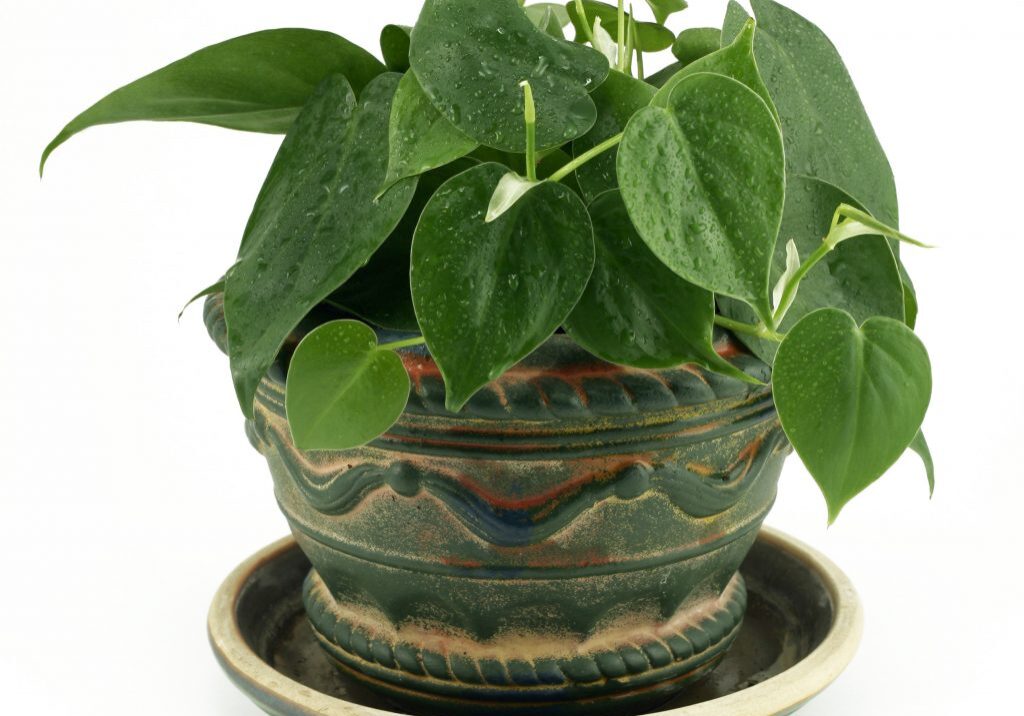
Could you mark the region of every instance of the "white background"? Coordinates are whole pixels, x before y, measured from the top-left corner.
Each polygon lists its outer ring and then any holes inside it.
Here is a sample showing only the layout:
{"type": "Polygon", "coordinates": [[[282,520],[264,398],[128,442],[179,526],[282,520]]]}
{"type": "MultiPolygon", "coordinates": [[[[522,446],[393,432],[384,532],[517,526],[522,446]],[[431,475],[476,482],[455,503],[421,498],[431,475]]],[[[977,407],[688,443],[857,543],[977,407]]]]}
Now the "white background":
{"type": "MultiPolygon", "coordinates": [[[[198,309],[176,323],[181,303],[230,266],[249,211],[280,138],[187,125],[132,124],[90,130],[57,151],[41,184],[35,172],[39,151],[67,120],[108,91],[197,48],[257,29],[298,25],[336,31],[375,51],[380,25],[414,22],[420,0],[361,1],[64,0],[0,1],[0,372],[4,384],[0,408],[0,700],[10,714],[243,716],[257,712],[222,676],[206,645],[204,618],[212,592],[237,562],[287,531],[275,505],[266,466],[245,440],[225,361],[206,337],[198,309]]],[[[900,186],[904,230],[942,248],[905,252],[923,303],[919,331],[932,351],[936,389],[927,428],[938,466],[939,491],[930,503],[921,466],[908,458],[851,506],[833,529],[826,529],[823,500],[797,460],[788,465],[771,522],[825,551],[850,573],[867,606],[867,632],[859,658],[833,688],[803,712],[809,716],[1017,713],[1009,698],[1019,684],[1024,592],[1019,553],[1024,492],[1021,350],[1022,237],[1021,38],[1024,10],[1013,0],[791,1],[791,5],[820,24],[842,50],[890,157],[900,186]]],[[[696,0],[679,25],[720,25],[725,0],[696,0]]]]}

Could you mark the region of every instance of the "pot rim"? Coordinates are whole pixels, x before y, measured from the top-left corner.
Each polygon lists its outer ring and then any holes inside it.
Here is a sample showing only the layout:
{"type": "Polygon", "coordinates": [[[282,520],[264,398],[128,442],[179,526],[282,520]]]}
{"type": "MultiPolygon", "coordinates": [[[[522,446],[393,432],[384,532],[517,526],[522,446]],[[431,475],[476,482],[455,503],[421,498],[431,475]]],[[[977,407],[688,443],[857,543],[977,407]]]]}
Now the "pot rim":
{"type": "MultiPolygon", "coordinates": [[[[762,715],[789,713],[805,704],[832,684],[852,660],[860,644],[864,621],[863,606],[851,581],[835,563],[818,551],[778,530],[765,526],[758,537],[809,566],[821,579],[833,602],[833,622],[825,639],[812,653],[784,672],[753,687],[704,703],[658,712],[656,716],[733,716],[738,713],[762,715]]],[[[254,572],[296,547],[293,537],[286,537],[263,549],[238,566],[226,579],[215,595],[208,615],[208,636],[218,661],[233,680],[244,682],[271,701],[287,705],[297,712],[323,716],[401,716],[397,713],[351,703],[316,691],[283,675],[264,662],[245,640],[238,622],[235,606],[254,572]]]]}

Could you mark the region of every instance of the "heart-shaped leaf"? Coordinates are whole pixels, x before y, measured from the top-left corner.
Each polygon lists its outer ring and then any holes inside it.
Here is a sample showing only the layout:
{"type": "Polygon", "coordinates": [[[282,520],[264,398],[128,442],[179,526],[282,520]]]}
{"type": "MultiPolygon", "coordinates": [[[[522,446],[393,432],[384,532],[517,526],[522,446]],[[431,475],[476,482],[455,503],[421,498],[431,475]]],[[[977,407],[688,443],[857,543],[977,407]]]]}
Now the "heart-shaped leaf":
{"type": "Polygon", "coordinates": [[[658,23],[663,24],[671,15],[684,10],[689,6],[686,0],[647,0],[647,3],[653,12],[658,23]]]}
{"type": "Polygon", "coordinates": [[[389,161],[385,189],[405,178],[416,176],[454,161],[473,151],[479,145],[464,134],[437,110],[423,91],[414,73],[408,72],[401,79],[392,107],[389,128],[389,161]]]}
{"type": "Polygon", "coordinates": [[[410,390],[410,380],[402,361],[395,351],[379,346],[375,333],[364,324],[354,321],[335,321],[320,326],[302,340],[291,359],[286,386],[286,411],[295,444],[300,450],[344,450],[364,445],[386,431],[395,423],[406,407],[410,390]]]}
{"type": "Polygon", "coordinates": [[[886,318],[872,318],[859,327],[850,315],[837,309],[823,309],[807,316],[791,330],[778,352],[773,375],[774,397],[785,433],[826,496],[831,522],[850,500],[873,483],[899,459],[916,438],[929,404],[932,386],[930,362],[926,350],[914,333],[902,322],[886,318]]]}
{"type": "MultiPolygon", "coordinates": [[[[757,19],[756,59],[779,114],[786,142],[786,156],[791,172],[818,178],[843,190],[886,225],[898,227],[898,207],[892,171],[851,78],[836,48],[819,28],[796,13],[771,0],[751,0],[757,19]]],[[[729,4],[722,40],[730,40],[742,31],[749,19],[742,7],[734,1],[729,4]]]]}
{"type": "Polygon", "coordinates": [[[666,108],[652,106],[638,112],[628,124],[618,155],[618,179],[634,226],[657,257],[681,277],[712,292],[745,300],[764,317],[769,313],[769,274],[785,198],[785,169],[781,135],[769,109],[760,97],[735,79],[702,72],[680,80],[666,108]]]}
{"type": "Polygon", "coordinates": [[[606,78],[609,68],[606,59],[593,49],[554,38],[534,26],[516,0],[427,0],[412,34],[410,56],[413,70],[435,106],[460,130],[481,144],[507,151],[523,153],[526,147],[523,120],[524,103],[521,83],[528,80],[533,88],[538,113],[537,140],[539,150],[559,146],[586,133],[594,123],[596,110],[588,94],[606,78]]]}
{"type": "Polygon", "coordinates": [[[680,64],[684,67],[706,56],[718,51],[722,46],[722,31],[716,28],[690,28],[680,32],[673,45],[672,52],[680,64]]]}
{"type": "Polygon", "coordinates": [[[387,69],[396,72],[406,72],[410,69],[409,56],[410,41],[412,28],[407,26],[390,24],[381,29],[380,44],[382,53],[387,69]]]}
{"type": "Polygon", "coordinates": [[[390,330],[419,332],[411,297],[410,280],[411,245],[415,230],[426,204],[441,185],[452,177],[478,164],[475,160],[464,158],[420,176],[413,200],[399,224],[366,265],[361,268],[340,288],[331,295],[327,301],[377,326],[390,330]]]}
{"type": "Polygon", "coordinates": [[[415,180],[404,180],[379,199],[374,198],[386,172],[387,120],[400,75],[384,74],[367,85],[358,106],[348,82],[340,75],[323,81],[284,140],[257,201],[245,232],[237,263],[228,274],[225,291],[225,308],[232,373],[242,410],[251,417],[253,397],[258,384],[275,359],[284,340],[306,314],[364,265],[392,232],[410,204],[416,185],[415,180]]]}
{"type": "Polygon", "coordinates": [[[412,255],[412,293],[417,316],[428,346],[446,382],[448,409],[459,410],[475,392],[533,351],[561,325],[582,295],[594,265],[594,244],[590,219],[579,197],[563,185],[547,181],[538,184],[497,220],[485,224],[485,215],[495,190],[508,168],[490,162],[460,174],[443,185],[425,209],[414,237],[412,255]]]}
{"type": "MultiPolygon", "coordinates": [[[[597,119],[593,128],[585,135],[573,143],[573,154],[578,156],[622,131],[630,119],[637,111],[650,103],[655,91],[650,85],[613,69],[605,82],[591,95],[597,107],[597,119]]],[[[616,167],[617,150],[611,150],[591,160],[576,170],[576,177],[585,199],[591,201],[604,192],[617,188],[616,167]]]]}
{"type": "Polygon", "coordinates": [[[745,24],[739,34],[731,44],[686,65],[660,88],[652,101],[653,105],[665,107],[669,105],[669,99],[676,86],[684,79],[698,73],[709,72],[726,76],[738,81],[757,94],[766,104],[777,122],[778,116],[770,95],[758,69],[754,54],[755,23],[751,20],[745,24]]]}
{"type": "MultiPolygon", "coordinates": [[[[795,299],[780,327],[785,333],[804,317],[819,308],[830,307],[846,310],[859,323],[876,316],[904,320],[903,292],[898,268],[888,242],[882,236],[863,236],[839,244],[802,281],[795,299]]],[[[800,255],[805,258],[817,250],[828,233],[837,207],[853,201],[847,194],[818,180],[800,176],[790,176],[784,214],[772,266],[772,283],[781,279],[786,267],[785,242],[793,241],[800,255]]],[[[769,364],[773,363],[778,343],[742,334],[740,339],[760,358],[769,364]]],[[[745,322],[756,321],[756,315],[741,302],[720,298],[720,307],[724,315],[745,322]]]]}
{"type": "Polygon", "coordinates": [[[585,292],[565,324],[566,331],[582,346],[597,356],[610,362],[645,368],[667,368],[686,363],[695,363],[735,377],[748,378],[717,354],[712,346],[715,311],[713,294],[687,282],[668,269],[647,247],[634,228],[618,191],[609,191],[597,198],[589,207],[594,227],[596,250],[595,267],[585,292]]]}
{"type": "MultiPolygon", "coordinates": [[[[576,31],[576,42],[582,42],[590,38],[585,27],[593,29],[596,20],[600,20],[600,25],[613,37],[618,37],[618,6],[591,0],[584,0],[583,4],[586,20],[581,18],[574,0],[564,6],[576,31]]],[[[676,38],[673,32],[660,24],[633,20],[637,33],[637,48],[645,52],[656,52],[670,48],[676,38]]],[[[631,16],[628,12],[623,14],[627,23],[631,16]]]]}
{"type": "Polygon", "coordinates": [[[56,136],[43,153],[39,172],[54,149],[78,132],[93,126],[134,120],[191,121],[233,129],[284,134],[319,83],[330,74],[343,74],[357,94],[373,78],[384,71],[383,65],[365,50],[332,33],[301,29],[277,29],[249,34],[204,48],[115,91],[76,117],[56,136]]]}

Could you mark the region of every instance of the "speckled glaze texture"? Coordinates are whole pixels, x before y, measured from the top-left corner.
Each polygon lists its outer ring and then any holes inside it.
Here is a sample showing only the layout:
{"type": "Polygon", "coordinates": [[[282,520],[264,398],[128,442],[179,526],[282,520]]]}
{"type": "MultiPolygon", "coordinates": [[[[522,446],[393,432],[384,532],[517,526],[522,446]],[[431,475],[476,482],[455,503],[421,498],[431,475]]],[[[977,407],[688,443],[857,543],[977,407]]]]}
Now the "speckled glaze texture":
{"type": "MultiPolygon", "coordinates": [[[[257,396],[255,420],[247,426],[252,443],[269,461],[278,501],[313,568],[305,584],[305,605],[317,637],[338,665],[399,702],[444,714],[628,714],[656,706],[713,669],[735,638],[746,606],[746,589],[737,572],[774,500],[780,470],[788,449],[768,389],[686,367],[657,371],[624,368],[599,361],[562,336],[555,336],[533,355],[481,391],[459,415],[445,411],[443,384],[436,365],[421,347],[401,353],[414,385],[405,414],[389,432],[366,447],[342,452],[301,453],[291,443],[279,370],[264,379],[257,396]]],[[[749,373],[766,378],[766,368],[722,337],[716,348],[749,373]]],[[[216,296],[207,303],[207,323],[214,338],[223,345],[223,314],[216,296]]]]}

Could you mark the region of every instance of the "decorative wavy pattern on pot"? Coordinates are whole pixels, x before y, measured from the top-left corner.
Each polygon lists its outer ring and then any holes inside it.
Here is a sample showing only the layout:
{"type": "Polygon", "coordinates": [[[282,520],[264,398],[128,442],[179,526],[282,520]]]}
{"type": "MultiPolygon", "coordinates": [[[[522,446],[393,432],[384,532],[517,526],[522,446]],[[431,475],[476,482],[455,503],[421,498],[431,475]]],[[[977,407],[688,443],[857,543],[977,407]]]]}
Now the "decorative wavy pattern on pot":
{"type": "MultiPolygon", "coordinates": [[[[687,366],[657,371],[610,365],[590,355],[560,334],[485,388],[457,415],[443,408],[444,384],[433,361],[423,348],[401,351],[413,385],[406,412],[387,433],[366,446],[343,452],[300,452],[293,445],[284,405],[284,370],[298,340],[317,324],[339,316],[321,311],[297,329],[257,392],[255,418],[246,428],[250,439],[269,461],[278,501],[301,547],[314,566],[306,596],[307,611],[329,653],[372,687],[445,714],[490,712],[521,715],[541,692],[555,714],[621,714],[650,707],[713,667],[735,634],[738,569],[774,500],[782,464],[789,451],[767,385],[752,385],[687,366]],[[675,640],[666,625],[680,626],[675,640]]],[[[752,375],[767,380],[769,370],[722,333],[716,350],[752,375]]],[[[226,333],[220,297],[207,300],[205,316],[211,335],[223,349],[226,333]]]]}

